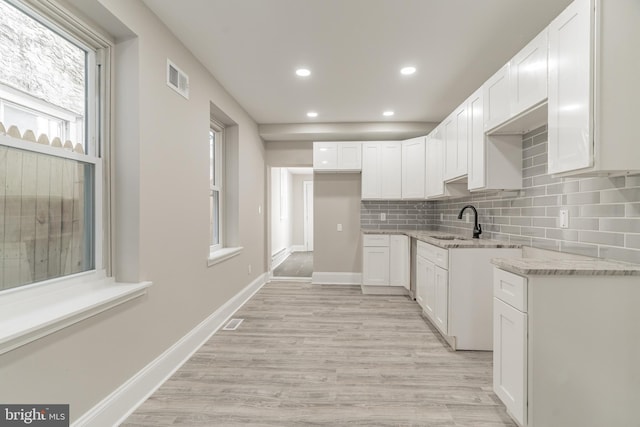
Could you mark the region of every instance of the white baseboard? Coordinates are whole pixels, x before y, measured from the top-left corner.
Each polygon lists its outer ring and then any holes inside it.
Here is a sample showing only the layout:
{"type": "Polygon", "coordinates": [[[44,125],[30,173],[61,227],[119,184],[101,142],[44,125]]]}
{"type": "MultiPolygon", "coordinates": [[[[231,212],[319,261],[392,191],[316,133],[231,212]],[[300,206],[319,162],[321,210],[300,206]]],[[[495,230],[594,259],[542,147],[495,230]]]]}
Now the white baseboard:
{"type": "Polygon", "coordinates": [[[383,286],[361,285],[362,293],[370,295],[409,295],[409,290],[402,286],[383,286]]]}
{"type": "Polygon", "coordinates": [[[245,303],[266,283],[268,275],[263,273],[217,310],[168,349],[77,420],[71,426],[75,427],[96,426],[113,426],[120,425],[139,406],[150,396],[181,366],[245,303]]]}
{"type": "Polygon", "coordinates": [[[295,252],[306,252],[306,246],[304,245],[293,245],[290,250],[292,253],[295,252]]]}
{"type": "Polygon", "coordinates": [[[312,277],[312,284],[321,284],[344,285],[361,285],[362,279],[361,280],[362,274],[360,273],[344,272],[313,272],[312,277]]]}

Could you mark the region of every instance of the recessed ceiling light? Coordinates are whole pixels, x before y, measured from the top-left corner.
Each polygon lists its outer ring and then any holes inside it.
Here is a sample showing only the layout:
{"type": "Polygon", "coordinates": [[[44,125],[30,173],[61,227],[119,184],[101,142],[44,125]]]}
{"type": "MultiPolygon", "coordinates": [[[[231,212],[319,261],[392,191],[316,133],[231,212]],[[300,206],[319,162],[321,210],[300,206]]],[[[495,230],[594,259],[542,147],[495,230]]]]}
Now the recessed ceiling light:
{"type": "Polygon", "coordinates": [[[300,68],[296,70],[296,75],[300,76],[301,77],[306,77],[310,75],[311,73],[312,72],[308,69],[304,68],[300,68]]]}
{"type": "Polygon", "coordinates": [[[416,72],[416,68],[412,66],[407,66],[409,67],[405,67],[400,70],[401,74],[406,75],[410,75],[415,73],[416,72]]]}
{"type": "Polygon", "coordinates": [[[393,116],[395,114],[394,111],[393,111],[387,110],[389,111],[385,111],[384,110],[383,115],[388,117],[390,116],[393,116]]]}
{"type": "Polygon", "coordinates": [[[318,113],[313,111],[311,111],[307,113],[307,116],[311,118],[314,118],[318,116],[318,113]]]}

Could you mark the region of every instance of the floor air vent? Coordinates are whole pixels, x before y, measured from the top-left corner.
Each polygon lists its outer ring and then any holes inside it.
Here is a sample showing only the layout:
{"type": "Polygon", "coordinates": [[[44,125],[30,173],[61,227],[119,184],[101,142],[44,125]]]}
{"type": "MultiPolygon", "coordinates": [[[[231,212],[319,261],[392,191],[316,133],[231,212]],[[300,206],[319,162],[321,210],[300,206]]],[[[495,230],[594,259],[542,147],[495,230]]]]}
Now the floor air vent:
{"type": "Polygon", "coordinates": [[[243,321],[245,319],[231,319],[223,328],[223,330],[236,330],[240,325],[243,321]]]}

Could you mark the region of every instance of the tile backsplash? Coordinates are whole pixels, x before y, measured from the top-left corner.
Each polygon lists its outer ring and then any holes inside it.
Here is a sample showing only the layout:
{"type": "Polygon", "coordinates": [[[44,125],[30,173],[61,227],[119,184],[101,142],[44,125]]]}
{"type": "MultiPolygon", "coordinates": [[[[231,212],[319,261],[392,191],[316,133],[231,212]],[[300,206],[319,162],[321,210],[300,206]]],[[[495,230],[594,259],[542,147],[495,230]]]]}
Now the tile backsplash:
{"type": "Polygon", "coordinates": [[[475,194],[465,197],[440,201],[361,201],[361,226],[365,229],[384,229],[388,230],[407,229],[434,229],[471,235],[473,217],[470,223],[457,219],[458,211],[467,204],[472,204],[477,208],[483,231],[482,237],[514,242],[535,247],[610,259],[640,263],[640,175],[605,178],[555,178],[547,174],[547,137],[546,126],[523,135],[523,189],[516,192],[503,192],[475,194]],[[559,228],[559,209],[569,210],[569,228],[559,228]],[[381,212],[387,215],[386,221],[379,220],[381,212]]]}

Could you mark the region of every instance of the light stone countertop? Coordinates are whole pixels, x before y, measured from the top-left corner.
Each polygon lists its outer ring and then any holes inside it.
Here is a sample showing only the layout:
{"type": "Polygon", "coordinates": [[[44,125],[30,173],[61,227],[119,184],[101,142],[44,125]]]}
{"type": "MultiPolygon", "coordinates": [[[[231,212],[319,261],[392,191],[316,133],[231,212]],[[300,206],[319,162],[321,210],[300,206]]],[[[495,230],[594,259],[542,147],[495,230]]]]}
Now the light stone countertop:
{"type": "Polygon", "coordinates": [[[362,229],[362,234],[371,234],[406,235],[416,239],[445,249],[462,248],[521,248],[523,245],[508,242],[481,238],[477,239],[473,239],[470,231],[469,236],[465,236],[458,234],[439,231],[419,230],[382,230],[362,229]],[[438,239],[432,236],[452,236],[456,239],[446,240],[438,239]]]}
{"type": "Polygon", "coordinates": [[[576,259],[542,258],[495,258],[491,260],[491,263],[502,269],[516,274],[525,275],[559,275],[608,276],[640,276],[640,265],[620,262],[595,258],[576,259]]]}

